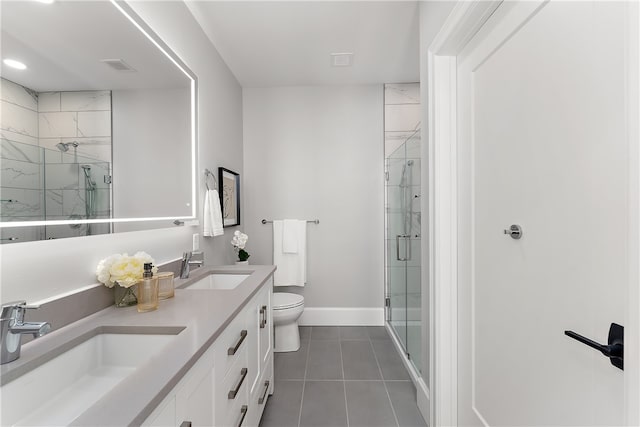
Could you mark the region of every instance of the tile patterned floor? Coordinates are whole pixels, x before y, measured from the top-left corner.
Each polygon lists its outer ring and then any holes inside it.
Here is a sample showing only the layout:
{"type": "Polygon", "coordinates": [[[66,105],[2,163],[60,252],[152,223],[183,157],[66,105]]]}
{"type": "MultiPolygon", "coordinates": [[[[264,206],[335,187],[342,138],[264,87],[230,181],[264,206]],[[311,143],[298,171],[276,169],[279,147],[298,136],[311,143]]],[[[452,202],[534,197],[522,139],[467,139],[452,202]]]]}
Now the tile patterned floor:
{"type": "Polygon", "coordinates": [[[403,364],[384,327],[301,327],[301,347],[297,352],[285,353],[275,353],[274,367],[275,371],[275,392],[268,401],[259,427],[426,427],[425,423],[416,405],[416,391],[403,364]]]}

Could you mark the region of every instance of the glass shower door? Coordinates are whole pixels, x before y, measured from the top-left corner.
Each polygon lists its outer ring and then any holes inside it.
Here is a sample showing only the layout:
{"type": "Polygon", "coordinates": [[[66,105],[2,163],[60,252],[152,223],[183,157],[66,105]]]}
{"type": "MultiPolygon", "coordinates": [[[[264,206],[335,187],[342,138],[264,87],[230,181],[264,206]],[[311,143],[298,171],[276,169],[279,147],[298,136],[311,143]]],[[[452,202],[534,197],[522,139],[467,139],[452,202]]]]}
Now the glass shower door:
{"type": "Polygon", "coordinates": [[[387,203],[386,210],[387,225],[386,229],[387,257],[387,320],[405,349],[407,348],[407,324],[406,320],[407,292],[407,257],[408,253],[404,209],[406,202],[406,195],[403,186],[403,173],[406,173],[406,144],[402,144],[399,148],[392,153],[386,160],[387,181],[386,190],[386,199],[387,203]]]}
{"type": "Polygon", "coordinates": [[[420,202],[420,135],[417,131],[386,159],[387,180],[386,191],[386,207],[387,227],[386,231],[387,247],[387,320],[403,346],[407,355],[419,372],[421,370],[421,282],[420,225],[421,221],[420,202]]]}

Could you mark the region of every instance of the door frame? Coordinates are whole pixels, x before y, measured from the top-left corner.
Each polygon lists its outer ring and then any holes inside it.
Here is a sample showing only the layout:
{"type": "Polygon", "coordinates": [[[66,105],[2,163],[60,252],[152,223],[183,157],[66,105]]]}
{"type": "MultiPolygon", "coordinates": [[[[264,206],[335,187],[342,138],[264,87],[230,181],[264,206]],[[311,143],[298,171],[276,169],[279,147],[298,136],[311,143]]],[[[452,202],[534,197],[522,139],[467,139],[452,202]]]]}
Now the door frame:
{"type": "MultiPolygon", "coordinates": [[[[429,274],[430,360],[430,403],[429,426],[457,426],[458,298],[457,278],[458,274],[458,158],[456,104],[457,56],[503,1],[472,1],[458,2],[428,49],[427,73],[428,77],[428,99],[429,139],[428,143],[429,209],[429,263],[432,267],[429,274]]],[[[613,226],[612,231],[629,232],[627,303],[625,317],[625,397],[625,421],[628,426],[640,425],[640,365],[629,362],[640,360],[640,242],[640,149],[639,110],[640,5],[632,0],[628,5],[629,11],[625,25],[626,53],[625,71],[626,97],[626,133],[629,150],[629,179],[628,186],[629,208],[628,224],[613,226]]]]}

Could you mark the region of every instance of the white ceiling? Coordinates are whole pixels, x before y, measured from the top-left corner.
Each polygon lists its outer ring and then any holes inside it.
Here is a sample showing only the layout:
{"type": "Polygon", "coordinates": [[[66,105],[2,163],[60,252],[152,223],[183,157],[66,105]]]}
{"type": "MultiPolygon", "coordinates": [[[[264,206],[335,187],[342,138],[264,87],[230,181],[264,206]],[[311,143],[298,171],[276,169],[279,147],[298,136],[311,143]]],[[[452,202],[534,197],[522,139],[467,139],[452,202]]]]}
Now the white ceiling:
{"type": "Polygon", "coordinates": [[[2,32],[1,45],[2,58],[14,58],[26,63],[28,68],[22,72],[3,65],[0,73],[3,77],[39,92],[50,91],[140,89],[188,87],[189,79],[123,15],[109,1],[59,1],[49,4],[32,1],[2,1],[1,28],[2,32]],[[101,63],[100,59],[122,59],[138,72],[118,72],[101,63]]]}
{"type": "Polygon", "coordinates": [[[274,86],[393,83],[419,81],[419,48],[418,3],[413,1],[198,1],[188,0],[187,5],[221,55],[243,87],[267,87],[274,86]],[[354,52],[353,66],[341,68],[330,67],[330,53],[354,52]]]}

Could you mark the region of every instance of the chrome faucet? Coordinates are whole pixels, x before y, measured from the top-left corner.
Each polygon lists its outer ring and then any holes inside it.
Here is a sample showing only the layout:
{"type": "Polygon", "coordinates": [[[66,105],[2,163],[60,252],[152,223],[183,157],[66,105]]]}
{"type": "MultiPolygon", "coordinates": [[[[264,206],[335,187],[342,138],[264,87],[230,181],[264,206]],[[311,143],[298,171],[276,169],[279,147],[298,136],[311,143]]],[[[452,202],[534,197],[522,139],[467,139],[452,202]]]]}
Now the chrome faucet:
{"type": "Polygon", "coordinates": [[[0,364],[4,364],[15,360],[19,358],[21,349],[21,339],[23,334],[32,334],[34,338],[40,337],[48,333],[52,326],[46,322],[24,322],[24,316],[27,309],[36,309],[40,306],[27,305],[25,301],[17,301],[2,305],[0,320],[1,324],[0,335],[1,340],[0,355],[0,364]]]}
{"type": "Polygon", "coordinates": [[[190,270],[190,266],[196,266],[200,267],[204,265],[204,253],[200,251],[196,251],[192,252],[184,252],[182,259],[180,273],[180,278],[185,279],[189,278],[190,270]]]}

